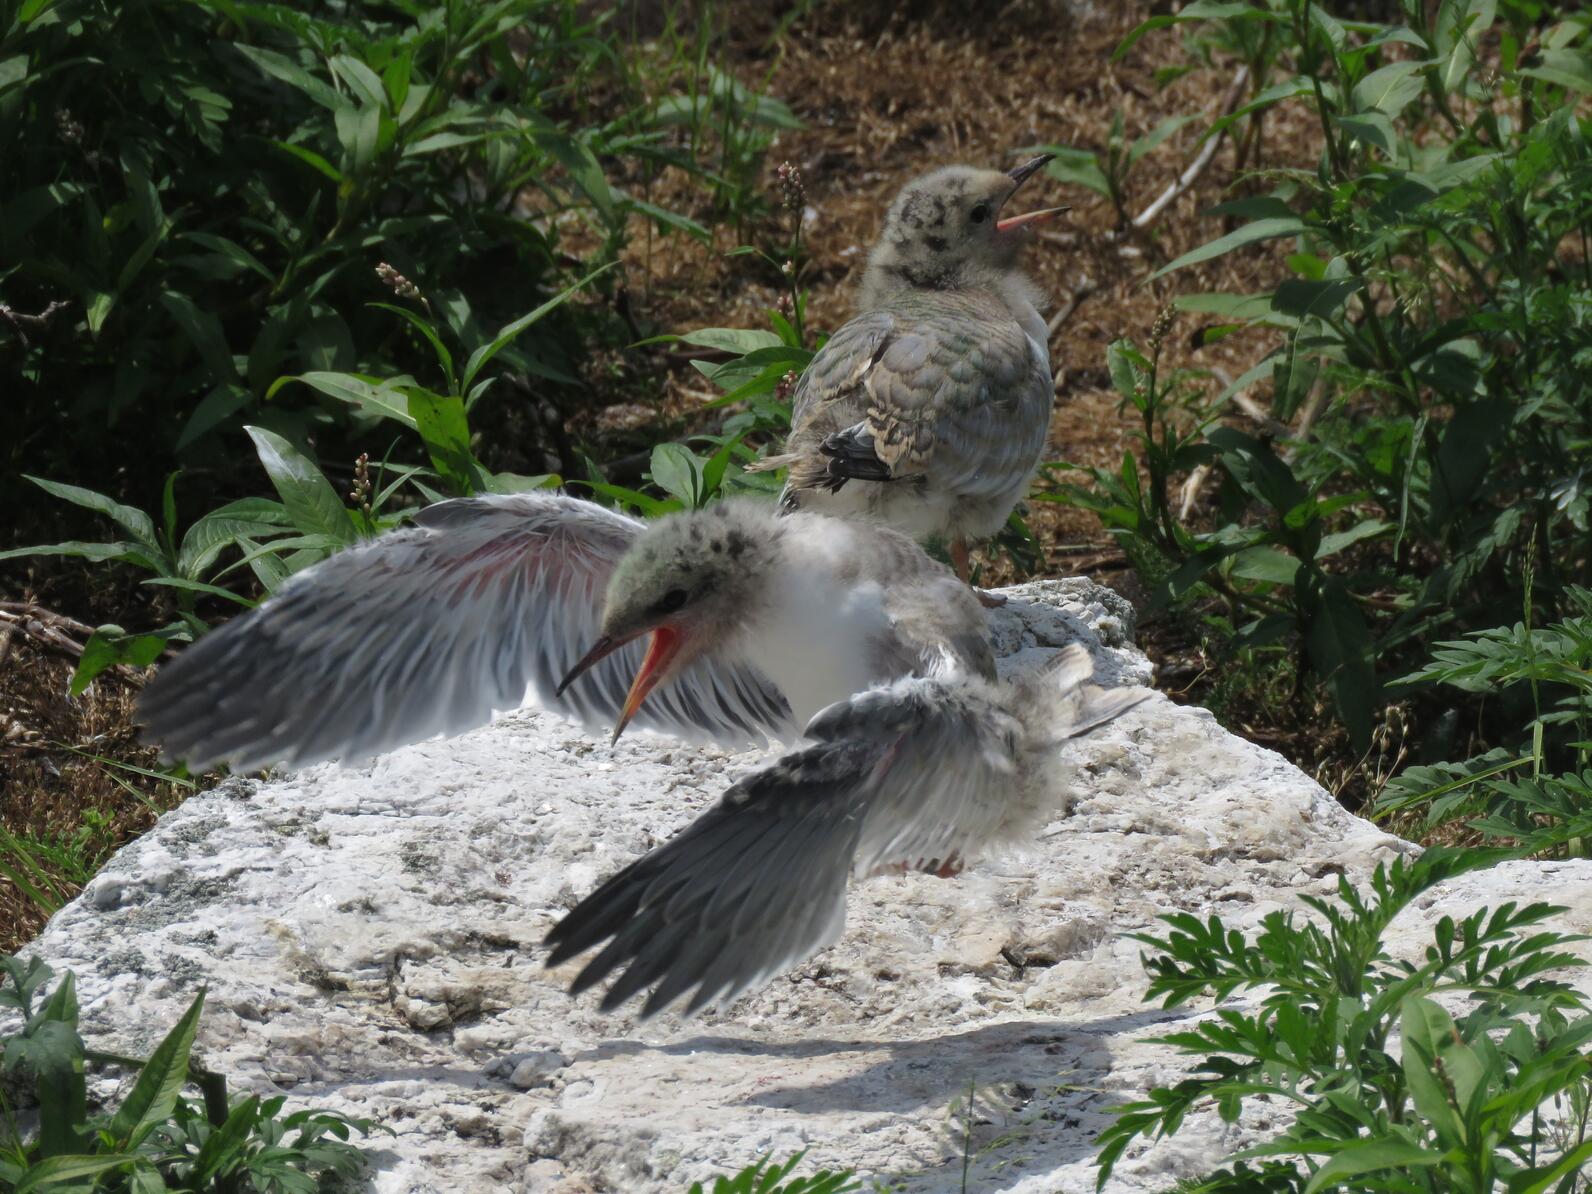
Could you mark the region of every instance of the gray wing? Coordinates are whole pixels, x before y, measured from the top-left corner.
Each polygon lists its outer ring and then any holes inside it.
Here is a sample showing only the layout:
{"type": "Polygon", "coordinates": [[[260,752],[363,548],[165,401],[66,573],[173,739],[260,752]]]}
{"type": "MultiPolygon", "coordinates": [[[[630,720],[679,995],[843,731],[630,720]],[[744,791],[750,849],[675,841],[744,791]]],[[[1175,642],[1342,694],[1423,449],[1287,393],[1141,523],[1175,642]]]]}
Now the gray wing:
{"type": "Polygon", "coordinates": [[[837,488],[847,480],[885,481],[925,476],[931,484],[968,497],[997,496],[1010,491],[1013,476],[1030,473],[1043,451],[1054,396],[1048,356],[1007,313],[989,310],[993,300],[964,296],[942,299],[944,310],[874,311],[856,317],[841,328],[805,372],[793,402],[792,431],[785,453],[769,462],[791,465],[791,488],[837,488]]]}
{"type": "MultiPolygon", "coordinates": [[[[461,733],[532,697],[596,730],[613,726],[645,648],[639,641],[611,654],[557,698],[556,685],[597,637],[602,599],[611,570],[642,528],[642,523],[584,501],[554,494],[519,494],[451,500],[419,512],[412,526],[346,550],[292,578],[272,598],[200,639],[159,671],[141,694],[138,711],[149,739],[196,770],[220,761],[247,770],[277,761],[298,766],[331,758],[360,759],[435,735],[461,733]]],[[[737,746],[793,736],[789,708],[774,685],[750,666],[707,656],[649,696],[634,723],[690,740],[737,746]]]]}
{"type": "Polygon", "coordinates": [[[642,1014],[648,1017],[689,993],[686,1014],[732,999],[836,940],[844,926],[847,877],[891,863],[933,869],[982,842],[1001,823],[1014,784],[1020,726],[991,686],[976,680],[915,678],[870,691],[818,713],[806,730],[815,743],[738,782],[714,807],[674,838],[605,882],[550,931],[550,967],[608,941],[571,984],[576,994],[620,971],[601,1003],[606,1011],[651,986],[642,1014]]]}

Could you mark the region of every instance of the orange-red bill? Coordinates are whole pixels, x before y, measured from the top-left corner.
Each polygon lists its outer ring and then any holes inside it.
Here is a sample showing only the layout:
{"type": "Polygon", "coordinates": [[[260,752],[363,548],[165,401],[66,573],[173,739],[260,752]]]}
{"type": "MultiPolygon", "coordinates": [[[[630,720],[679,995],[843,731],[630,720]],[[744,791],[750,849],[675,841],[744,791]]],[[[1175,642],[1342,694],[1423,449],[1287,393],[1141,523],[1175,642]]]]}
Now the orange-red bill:
{"type": "Polygon", "coordinates": [[[657,685],[679,649],[682,637],[678,630],[668,626],[661,626],[652,631],[646,655],[634,678],[613,734],[612,743],[617,741],[647,696],[657,685]]]}
{"type": "Polygon", "coordinates": [[[1070,210],[1070,206],[1060,206],[1048,209],[1042,209],[1003,219],[997,220],[995,227],[998,232],[1005,232],[1031,224],[1043,223],[1055,216],[1070,210]]]}

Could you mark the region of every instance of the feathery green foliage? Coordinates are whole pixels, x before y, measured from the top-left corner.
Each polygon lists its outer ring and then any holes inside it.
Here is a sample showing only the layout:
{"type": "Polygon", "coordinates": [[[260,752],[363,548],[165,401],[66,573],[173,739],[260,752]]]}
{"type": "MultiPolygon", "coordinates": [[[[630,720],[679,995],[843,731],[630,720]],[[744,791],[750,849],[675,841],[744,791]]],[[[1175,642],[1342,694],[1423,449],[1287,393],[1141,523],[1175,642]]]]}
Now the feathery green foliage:
{"type": "Polygon", "coordinates": [[[1173,1136],[1194,1109],[1213,1105],[1224,1121],[1235,1122],[1247,1101],[1266,1097],[1292,1110],[1294,1123],[1278,1137],[1238,1153],[1227,1167],[1189,1187],[1203,1192],[1284,1191],[1306,1194],[1341,1188],[1433,1194],[1581,1190],[1592,1149],[1587,1130],[1592,1097],[1592,1021],[1583,996],[1553,973],[1585,962],[1562,948],[1577,938],[1539,928],[1558,908],[1544,904],[1483,908],[1459,920],[1443,916],[1420,960],[1392,959],[1383,948],[1383,936],[1396,915],[1445,879],[1496,861],[1499,852],[1432,850],[1418,859],[1377,867],[1367,895],[1341,879],[1337,900],[1304,899],[1316,916],[1304,921],[1285,911],[1268,914],[1254,937],[1187,914],[1163,917],[1170,931],[1138,936],[1152,950],[1143,960],[1151,981],[1146,997],[1173,1008],[1208,993],[1219,999],[1256,991],[1252,1005],[1226,1005],[1191,1028],[1161,1038],[1198,1061],[1194,1075],[1118,1109],[1118,1119],[1100,1136],[1100,1186],[1134,1138],[1173,1136]]]}

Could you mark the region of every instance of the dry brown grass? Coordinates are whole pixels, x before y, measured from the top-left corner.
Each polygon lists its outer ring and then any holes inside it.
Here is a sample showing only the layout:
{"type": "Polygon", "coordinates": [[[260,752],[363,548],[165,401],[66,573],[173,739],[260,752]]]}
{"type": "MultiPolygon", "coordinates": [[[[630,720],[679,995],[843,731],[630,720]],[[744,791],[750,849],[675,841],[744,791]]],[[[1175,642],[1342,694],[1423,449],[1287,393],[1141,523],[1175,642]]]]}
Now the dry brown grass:
{"type": "Polygon", "coordinates": [[[21,624],[0,622],[0,821],[0,951],[9,952],[36,934],[48,915],[47,907],[3,872],[16,872],[50,904],[64,902],[117,845],[150,828],[158,814],[175,806],[187,792],[183,787],[138,773],[130,768],[154,769],[157,752],[137,743],[132,718],[137,681],[112,673],[104,674],[78,698],[67,695],[76,661],[69,650],[42,642],[21,624]],[[47,873],[41,878],[17,858],[20,850],[47,873]]]}

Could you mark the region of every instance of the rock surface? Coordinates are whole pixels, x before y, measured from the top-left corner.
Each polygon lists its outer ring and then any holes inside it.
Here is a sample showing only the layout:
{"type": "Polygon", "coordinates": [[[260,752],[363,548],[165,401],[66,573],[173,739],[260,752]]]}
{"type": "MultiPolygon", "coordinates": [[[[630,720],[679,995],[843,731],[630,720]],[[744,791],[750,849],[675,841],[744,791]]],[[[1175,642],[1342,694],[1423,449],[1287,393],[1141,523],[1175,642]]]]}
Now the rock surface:
{"type": "MultiPolygon", "coordinates": [[[[78,900],[58,914],[32,949],[79,979],[85,1029],[101,1047],[144,1053],[204,983],[210,989],[198,1052],[237,1086],[378,1119],[397,1135],[373,1138],[376,1191],[681,1191],[693,1180],[806,1148],[811,1165],[847,1166],[920,1192],[961,1190],[965,1120],[952,1105],[977,1092],[970,1190],[1039,1192],[1093,1190],[1092,1142],[1112,1106],[1183,1073],[1172,1050],[1145,1040],[1200,1012],[1146,1006],[1135,933],[1172,909],[1219,914],[1239,928],[1412,848],[1349,814],[1280,756],[1225,733],[1209,714],[1155,698],[1062,753],[1076,796],[1025,854],[985,861],[953,881],[913,873],[853,885],[847,933],[837,946],[721,1013],[638,1024],[563,993],[576,965],[547,973],[538,942],[556,919],[597,881],[687,823],[760,756],[697,750],[634,734],[613,748],[551,716],[523,710],[477,733],[397,751],[364,768],[319,767],[261,783],[236,778],[190,800],[121,852],[78,900]]],[[[1146,683],[1150,665],[1131,646],[1131,610],[1115,595],[1081,580],[1025,585],[991,621],[1006,667],[1028,667],[1070,640],[1090,645],[1105,683],[1146,683]]],[[[1592,866],[1519,864],[1455,881],[1410,911],[1393,934],[1413,951],[1439,913],[1515,897],[1574,903],[1561,926],[1592,931],[1592,866]]],[[[1247,1117],[1237,1129],[1195,1119],[1173,1140],[1129,1150],[1111,1190],[1158,1190],[1202,1172],[1267,1124],[1247,1117]]]]}

